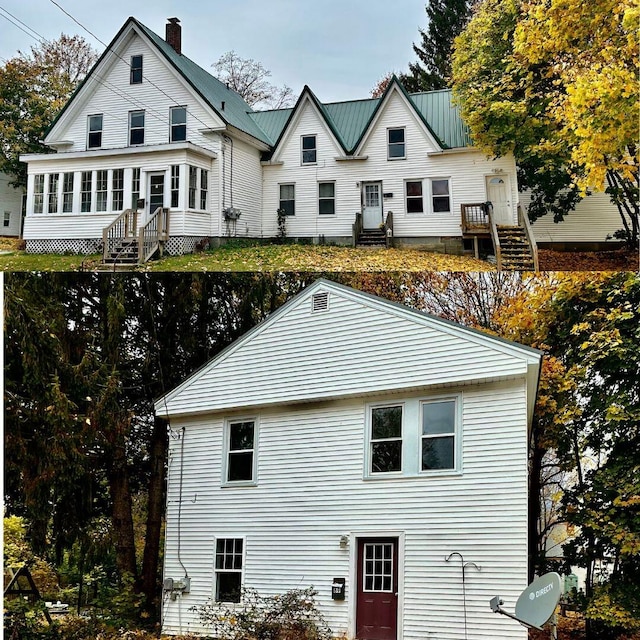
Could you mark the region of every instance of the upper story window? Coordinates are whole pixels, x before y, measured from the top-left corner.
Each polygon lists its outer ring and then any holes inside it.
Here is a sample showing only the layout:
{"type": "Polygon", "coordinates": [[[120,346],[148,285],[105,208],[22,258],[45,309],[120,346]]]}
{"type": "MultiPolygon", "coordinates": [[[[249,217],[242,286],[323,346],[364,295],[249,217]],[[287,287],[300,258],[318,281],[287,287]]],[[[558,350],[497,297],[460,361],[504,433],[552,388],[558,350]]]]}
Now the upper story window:
{"type": "Polygon", "coordinates": [[[283,210],[285,215],[290,216],[295,215],[295,184],[281,184],[279,187],[280,194],[279,201],[279,208],[283,210]]]}
{"type": "Polygon", "coordinates": [[[371,433],[369,459],[370,463],[369,473],[374,474],[396,472],[402,471],[402,442],[403,408],[402,404],[393,406],[373,407],[371,411],[371,433]]]}
{"type": "Polygon", "coordinates": [[[143,111],[133,111],[129,113],[129,146],[144,144],[145,112],[143,111]]]}
{"type": "Polygon", "coordinates": [[[456,424],[457,404],[455,398],[422,402],[421,466],[421,471],[438,470],[452,470],[456,468],[456,424]]]}
{"type": "Polygon", "coordinates": [[[317,158],[316,135],[307,135],[301,137],[302,155],[302,164],[316,164],[317,158]]]}
{"type": "Polygon", "coordinates": [[[433,212],[451,212],[450,191],[449,179],[432,179],[431,182],[432,208],[433,212]]]}
{"type": "Polygon", "coordinates": [[[187,129],[186,125],[187,111],[186,107],[172,107],[170,110],[170,141],[173,142],[186,141],[186,133],[187,129]]]}
{"type": "Polygon", "coordinates": [[[130,74],[130,84],[138,84],[142,83],[143,77],[143,55],[131,55],[130,74]]]}
{"type": "Polygon", "coordinates": [[[423,185],[422,181],[406,181],[406,209],[407,213],[424,213],[423,189],[423,185]]]}
{"type": "Polygon", "coordinates": [[[405,128],[394,128],[387,130],[388,140],[388,159],[390,160],[406,158],[405,139],[405,128]]]}
{"type": "Polygon", "coordinates": [[[102,145],[103,121],[103,114],[97,114],[88,116],[88,137],[87,146],[89,149],[96,148],[100,148],[102,145]]]}
{"type": "Polygon", "coordinates": [[[255,467],[256,459],[255,453],[256,429],[255,421],[247,421],[229,422],[227,426],[227,441],[226,482],[230,483],[237,482],[256,482],[256,471],[255,467]]]}

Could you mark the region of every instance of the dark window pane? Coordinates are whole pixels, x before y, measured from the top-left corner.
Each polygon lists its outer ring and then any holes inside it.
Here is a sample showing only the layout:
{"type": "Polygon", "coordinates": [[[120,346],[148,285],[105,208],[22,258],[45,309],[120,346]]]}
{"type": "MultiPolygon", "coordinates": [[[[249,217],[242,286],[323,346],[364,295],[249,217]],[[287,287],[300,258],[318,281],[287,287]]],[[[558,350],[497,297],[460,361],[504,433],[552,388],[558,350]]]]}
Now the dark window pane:
{"type": "Polygon", "coordinates": [[[402,443],[400,439],[396,441],[390,441],[376,442],[372,443],[372,473],[383,473],[401,470],[401,457],[402,443]]]}
{"type": "Polygon", "coordinates": [[[286,216],[291,216],[295,215],[295,202],[292,200],[280,200],[280,208],[284,210],[286,216]]]}
{"type": "Polygon", "coordinates": [[[449,195],[448,180],[432,180],[432,191],[433,195],[449,195]]]}
{"type": "Polygon", "coordinates": [[[394,158],[401,158],[405,156],[405,151],[404,144],[393,144],[389,146],[389,157],[394,158]]]}
{"type": "Polygon", "coordinates": [[[141,55],[136,55],[131,57],[131,63],[130,84],[136,84],[141,83],[143,78],[142,70],[143,56],[141,55]]]}
{"type": "Polygon", "coordinates": [[[186,108],[179,107],[181,108],[173,108],[171,111],[171,119],[173,125],[186,124],[186,108]]]}
{"type": "Polygon", "coordinates": [[[230,449],[234,451],[253,448],[254,438],[254,422],[244,422],[242,423],[232,423],[230,426],[230,449]]]}
{"type": "Polygon", "coordinates": [[[406,185],[407,192],[407,196],[422,196],[422,182],[407,182],[406,185]]]}
{"type": "Polygon", "coordinates": [[[423,404],[423,435],[453,434],[455,425],[455,401],[444,401],[442,402],[432,402],[423,404]]]}
{"type": "Polygon", "coordinates": [[[101,146],[102,132],[98,131],[99,132],[93,132],[89,134],[89,148],[98,148],[101,146]]]}
{"type": "Polygon", "coordinates": [[[335,214],[335,201],[332,199],[321,199],[319,202],[319,213],[323,215],[328,214],[330,215],[335,214]]]}
{"type": "Polygon", "coordinates": [[[294,185],[280,185],[280,200],[294,200],[295,189],[294,185]]]}
{"type": "Polygon", "coordinates": [[[422,198],[408,198],[407,201],[407,213],[423,213],[424,211],[422,198]]]}
{"type": "Polygon", "coordinates": [[[454,469],[454,437],[450,436],[443,437],[429,438],[423,438],[422,445],[422,470],[439,469],[454,469]]]}
{"type": "Polygon", "coordinates": [[[143,112],[138,112],[136,113],[132,113],[130,117],[130,124],[131,128],[135,128],[144,127],[144,123],[145,115],[143,112]]]}
{"type": "Polygon", "coordinates": [[[319,198],[333,198],[335,194],[335,183],[319,183],[319,198]]]}
{"type": "Polygon", "coordinates": [[[229,455],[228,482],[239,481],[243,481],[252,480],[253,472],[253,452],[243,452],[237,453],[231,452],[229,455]]]}
{"type": "Polygon", "coordinates": [[[172,128],[172,142],[182,141],[186,141],[186,125],[178,125],[173,127],[172,128]]]}
{"type": "Polygon", "coordinates": [[[302,146],[303,150],[308,150],[317,148],[316,147],[316,137],[314,136],[303,136],[302,141],[302,146]]]}
{"type": "Polygon", "coordinates": [[[241,598],[241,573],[231,572],[233,573],[217,573],[216,586],[216,601],[221,602],[232,602],[239,603],[241,598]]]}
{"type": "Polygon", "coordinates": [[[389,139],[389,143],[404,143],[405,138],[404,135],[404,129],[390,129],[388,132],[389,139]]]}
{"type": "Polygon", "coordinates": [[[401,437],[402,427],[402,406],[396,406],[394,407],[381,407],[372,409],[372,440],[387,438],[397,438],[401,437]]]}
{"type": "Polygon", "coordinates": [[[310,150],[308,151],[303,151],[303,163],[315,163],[316,161],[316,151],[314,150],[310,150]]]}
{"type": "Polygon", "coordinates": [[[131,131],[130,140],[130,145],[143,144],[144,142],[144,129],[135,129],[131,131]]]}
{"type": "Polygon", "coordinates": [[[433,200],[433,210],[436,212],[450,212],[450,202],[448,197],[434,197],[433,200]]]}

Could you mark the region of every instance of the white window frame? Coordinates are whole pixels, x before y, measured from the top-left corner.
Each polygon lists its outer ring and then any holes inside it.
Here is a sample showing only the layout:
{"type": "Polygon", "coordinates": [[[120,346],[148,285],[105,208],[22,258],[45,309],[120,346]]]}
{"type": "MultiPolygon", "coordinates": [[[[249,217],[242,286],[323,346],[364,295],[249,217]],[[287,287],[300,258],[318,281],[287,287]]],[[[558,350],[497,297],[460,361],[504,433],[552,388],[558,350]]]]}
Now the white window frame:
{"type": "Polygon", "coordinates": [[[329,216],[336,216],[336,182],[332,180],[323,180],[318,182],[318,215],[322,217],[329,216]],[[320,191],[320,186],[327,184],[333,184],[333,197],[321,196],[320,191]],[[333,201],[333,213],[325,213],[321,212],[321,208],[320,203],[323,201],[333,201]]]}
{"type": "Polygon", "coordinates": [[[406,179],[404,182],[404,201],[406,214],[409,216],[422,216],[426,213],[425,198],[425,183],[424,179],[406,179]],[[417,183],[421,184],[421,189],[422,193],[420,197],[416,196],[409,196],[408,191],[408,183],[417,183]],[[422,203],[422,212],[409,211],[409,199],[416,200],[420,199],[422,203]]]}
{"type": "Polygon", "coordinates": [[[197,198],[200,211],[208,211],[209,207],[209,169],[200,168],[199,173],[199,182],[200,184],[197,198]]]}
{"type": "Polygon", "coordinates": [[[110,170],[110,174],[111,194],[110,192],[111,203],[110,207],[111,211],[120,211],[125,209],[124,200],[124,184],[125,186],[124,168],[118,168],[110,170]],[[115,181],[117,176],[121,177],[119,184],[115,181]],[[119,194],[118,199],[116,194],[119,194]]]}
{"type": "Polygon", "coordinates": [[[300,140],[301,160],[301,165],[305,166],[317,164],[317,134],[305,134],[301,136],[300,140]],[[305,138],[313,138],[314,142],[313,148],[305,149],[304,144],[305,138]],[[305,160],[305,153],[309,153],[313,151],[313,160],[305,160]]]}
{"type": "Polygon", "coordinates": [[[55,214],[59,213],[60,207],[60,199],[59,195],[60,183],[60,174],[55,172],[48,175],[47,210],[48,214],[55,214]],[[54,207],[50,206],[54,203],[54,207]]]}
{"type": "Polygon", "coordinates": [[[143,82],[144,58],[143,54],[135,54],[131,55],[130,62],[130,84],[142,84],[143,82]],[[140,58],[140,66],[134,68],[133,63],[134,58],[140,58]],[[136,72],[139,68],[140,74],[140,79],[134,81],[134,69],[136,72]]]}
{"type": "Polygon", "coordinates": [[[386,134],[387,150],[387,159],[391,161],[400,160],[405,160],[407,156],[406,153],[406,127],[389,127],[386,134]],[[390,135],[392,131],[403,131],[403,142],[391,142],[390,135]],[[403,156],[391,156],[391,145],[396,146],[400,145],[401,143],[403,147],[403,156]]]}
{"type": "Polygon", "coordinates": [[[397,478],[402,476],[405,468],[405,426],[406,412],[405,401],[390,401],[371,404],[366,405],[366,421],[365,456],[365,477],[374,479],[397,478]],[[373,422],[373,413],[375,409],[387,408],[400,407],[402,411],[401,430],[400,438],[372,440],[373,422]],[[372,452],[374,442],[395,441],[400,440],[401,460],[400,469],[396,471],[382,472],[374,472],[372,468],[373,456],[372,452]]]}
{"type": "Polygon", "coordinates": [[[177,106],[170,107],[170,133],[169,140],[171,143],[176,142],[183,142],[187,140],[187,107],[183,105],[177,106]],[[174,123],[174,113],[177,113],[178,110],[184,110],[184,122],[174,123]],[[178,139],[175,138],[174,133],[175,129],[180,127],[184,127],[184,138],[178,139]]]}
{"type": "Polygon", "coordinates": [[[88,213],[92,212],[95,200],[94,194],[96,179],[94,179],[94,171],[90,170],[80,172],[80,213],[88,213]],[[88,205],[89,203],[89,209],[83,209],[84,203],[83,198],[84,194],[89,194],[88,205]],[[85,175],[88,174],[90,178],[89,183],[89,188],[88,192],[84,187],[86,186],[85,175]]]}
{"type": "Polygon", "coordinates": [[[170,173],[171,171],[170,179],[171,183],[170,188],[170,206],[175,209],[180,207],[180,176],[181,172],[180,165],[171,165],[170,173]],[[175,205],[173,204],[174,200],[175,195],[175,205]]]}
{"type": "Polygon", "coordinates": [[[107,212],[109,209],[109,170],[105,169],[100,169],[95,172],[94,189],[95,187],[95,196],[94,200],[95,204],[95,211],[101,213],[107,212]],[[104,175],[104,181],[100,180],[104,175]],[[104,194],[104,199],[102,198],[102,194],[104,194]],[[103,186],[105,188],[99,188],[103,186]]]}
{"type": "Polygon", "coordinates": [[[34,174],[33,201],[33,214],[43,214],[45,207],[45,192],[46,174],[34,174]]]}
{"type": "Polygon", "coordinates": [[[238,535],[231,534],[223,536],[216,536],[214,540],[214,545],[213,554],[214,558],[213,563],[214,576],[212,588],[212,599],[214,603],[225,604],[242,604],[243,600],[242,590],[244,587],[244,583],[246,560],[246,554],[247,540],[245,535],[238,535]],[[217,545],[219,540],[242,540],[242,550],[241,563],[242,565],[240,570],[234,569],[219,569],[216,567],[217,553],[217,545]],[[240,573],[240,599],[238,603],[227,602],[217,599],[217,587],[218,580],[217,576],[221,573],[240,573]]]}
{"type": "Polygon", "coordinates": [[[11,211],[4,210],[4,214],[3,223],[3,227],[9,227],[11,222],[11,211]]]}
{"type": "Polygon", "coordinates": [[[145,110],[134,110],[129,112],[129,116],[128,120],[129,124],[128,131],[128,146],[141,146],[145,144],[146,115],[145,110]],[[132,120],[135,115],[139,115],[142,114],[143,122],[142,126],[132,127],[132,120]],[[132,142],[132,132],[140,130],[142,131],[142,142],[132,142]]]}
{"type": "MultiPolygon", "coordinates": [[[[225,487],[250,486],[257,486],[258,482],[258,453],[259,431],[259,424],[257,416],[244,416],[225,419],[224,428],[223,453],[221,486],[225,487]],[[230,464],[229,465],[230,456],[232,452],[230,448],[231,442],[231,425],[252,422],[254,426],[253,438],[252,461],[252,476],[250,480],[228,480],[230,464]]],[[[248,449],[242,451],[249,451],[248,449]]]]}
{"type": "Polygon", "coordinates": [[[451,394],[447,395],[428,397],[419,399],[419,445],[418,449],[419,463],[419,475],[443,475],[460,474],[462,470],[462,399],[461,394],[451,394]],[[453,463],[453,467],[444,469],[422,469],[422,444],[424,439],[433,439],[439,437],[453,437],[454,441],[453,448],[454,459],[453,463]],[[426,405],[443,402],[454,402],[454,428],[452,434],[435,434],[431,436],[425,436],[423,433],[423,418],[426,405]]]}
{"type": "Polygon", "coordinates": [[[283,203],[281,187],[293,187],[293,200],[284,200],[284,202],[293,202],[293,212],[284,214],[288,217],[295,217],[296,213],[296,184],[291,182],[285,183],[278,183],[278,198],[279,204],[278,209],[282,208],[282,201],[283,203]]]}
{"type": "Polygon", "coordinates": [[[76,187],[75,172],[70,171],[68,172],[63,172],[61,180],[62,185],[61,190],[62,200],[61,207],[62,213],[73,213],[74,203],[74,196],[76,187]],[[71,190],[66,192],[65,188],[67,182],[67,178],[70,174],[71,190]]]}
{"type": "Polygon", "coordinates": [[[453,208],[452,198],[451,177],[431,177],[428,179],[429,185],[429,212],[433,214],[451,214],[453,208]],[[433,181],[447,181],[448,193],[447,197],[449,201],[449,211],[435,211],[434,202],[434,198],[438,198],[442,199],[446,197],[442,195],[433,195],[433,181]]]}
{"type": "Polygon", "coordinates": [[[98,114],[92,114],[87,116],[87,149],[101,149],[102,147],[103,136],[104,120],[104,114],[100,113],[98,114]],[[97,118],[100,118],[100,129],[91,129],[91,123],[93,118],[97,118]],[[96,145],[91,145],[91,135],[99,133],[100,139],[99,138],[100,144],[96,145]]]}

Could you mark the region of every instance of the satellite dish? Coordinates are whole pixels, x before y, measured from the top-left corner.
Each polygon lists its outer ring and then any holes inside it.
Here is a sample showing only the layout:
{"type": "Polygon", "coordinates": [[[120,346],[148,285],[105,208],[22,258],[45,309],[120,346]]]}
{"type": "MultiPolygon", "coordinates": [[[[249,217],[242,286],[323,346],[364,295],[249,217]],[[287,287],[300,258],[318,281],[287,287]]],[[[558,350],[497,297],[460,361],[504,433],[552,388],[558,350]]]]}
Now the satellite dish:
{"type": "Polygon", "coordinates": [[[529,627],[541,629],[553,614],[561,596],[561,578],[559,574],[551,572],[537,578],[521,593],[515,607],[515,616],[500,608],[503,602],[499,595],[495,597],[490,602],[491,609],[496,613],[500,613],[518,621],[529,627]]]}
{"type": "Polygon", "coordinates": [[[515,616],[527,625],[540,628],[551,618],[562,594],[561,581],[560,575],[554,572],[550,572],[536,579],[522,592],[515,606],[515,616]]]}

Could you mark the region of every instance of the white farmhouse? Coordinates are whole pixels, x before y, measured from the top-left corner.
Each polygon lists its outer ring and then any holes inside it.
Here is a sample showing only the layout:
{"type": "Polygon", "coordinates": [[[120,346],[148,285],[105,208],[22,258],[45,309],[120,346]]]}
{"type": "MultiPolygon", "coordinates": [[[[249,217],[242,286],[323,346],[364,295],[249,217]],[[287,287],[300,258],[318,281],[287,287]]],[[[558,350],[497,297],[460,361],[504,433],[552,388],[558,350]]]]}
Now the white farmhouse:
{"type": "Polygon", "coordinates": [[[527,449],[541,362],[541,353],[325,280],[318,280],[156,403],[156,413],[169,419],[171,432],[162,620],[164,633],[206,632],[193,608],[211,601],[241,605],[241,587],[252,587],[267,596],[313,585],[324,617],[336,636],[365,640],[526,639],[526,631],[515,622],[492,613],[488,601],[499,594],[511,608],[527,582],[527,449]],[[467,564],[464,586],[459,553],[467,564]]]}
{"type": "Polygon", "coordinates": [[[23,211],[23,207],[25,195],[22,189],[17,189],[10,184],[14,180],[10,175],[0,172],[0,236],[19,237],[22,229],[23,211]]]}

